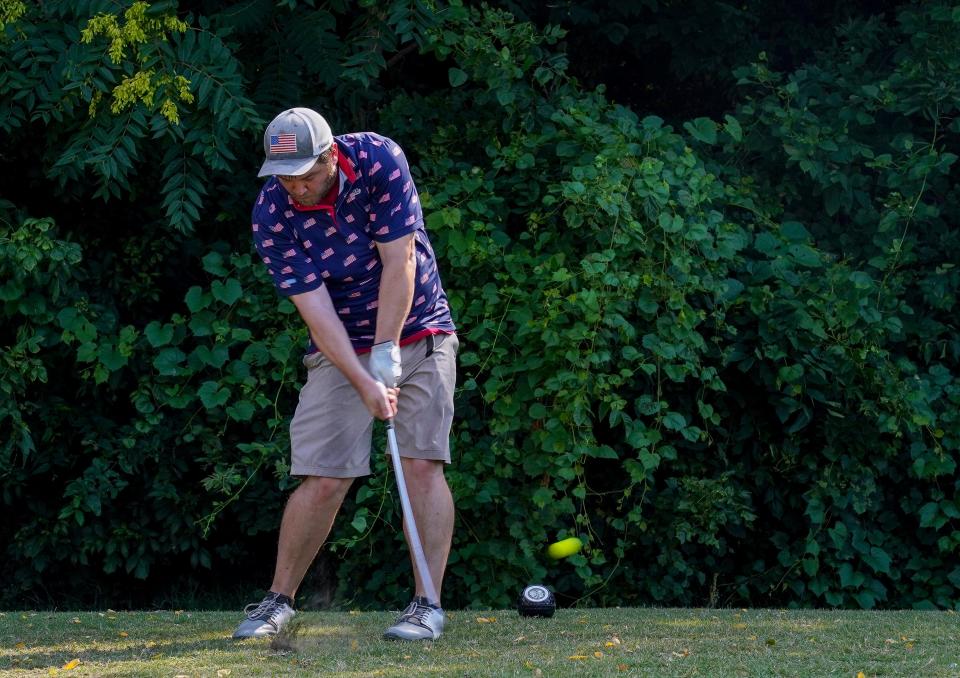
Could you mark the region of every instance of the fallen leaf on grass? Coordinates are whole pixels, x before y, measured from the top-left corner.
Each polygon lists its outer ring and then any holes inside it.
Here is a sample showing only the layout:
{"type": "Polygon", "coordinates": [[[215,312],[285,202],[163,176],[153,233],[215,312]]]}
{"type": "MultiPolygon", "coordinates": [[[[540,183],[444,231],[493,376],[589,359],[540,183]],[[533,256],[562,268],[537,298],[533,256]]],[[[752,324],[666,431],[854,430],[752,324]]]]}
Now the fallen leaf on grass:
{"type": "Polygon", "coordinates": [[[477,617],[476,619],[477,623],[494,623],[497,621],[496,617],[477,617]]]}
{"type": "Polygon", "coordinates": [[[62,670],[72,670],[77,667],[80,663],[80,659],[74,659],[62,666],[62,670]]]}
{"type": "Polygon", "coordinates": [[[79,617],[75,617],[70,621],[75,624],[80,624],[81,622],[80,618],[79,617]]]}
{"type": "Polygon", "coordinates": [[[671,652],[674,657],[682,658],[687,657],[691,654],[690,653],[689,649],[684,649],[680,652],[671,652]]]}
{"type": "Polygon", "coordinates": [[[603,653],[600,651],[595,651],[594,653],[594,657],[599,659],[603,657],[603,653]]]}
{"type": "Polygon", "coordinates": [[[736,623],[732,625],[732,628],[737,629],[745,629],[747,628],[747,624],[743,623],[736,623]]]}
{"type": "Polygon", "coordinates": [[[859,671],[856,676],[856,678],[866,678],[864,673],[863,671],[859,671]]]}
{"type": "Polygon", "coordinates": [[[514,643],[519,642],[526,639],[527,638],[523,635],[521,635],[519,636],[513,640],[514,643]]]}
{"type": "Polygon", "coordinates": [[[577,654],[578,655],[573,655],[568,657],[569,660],[585,660],[589,658],[585,655],[581,655],[577,654]]]}
{"type": "Polygon", "coordinates": [[[20,641],[22,642],[18,642],[15,644],[15,648],[19,650],[25,649],[26,646],[24,642],[20,641]]]}
{"type": "Polygon", "coordinates": [[[618,671],[624,672],[628,670],[629,666],[626,664],[618,664],[617,667],[618,671]]]}
{"type": "Polygon", "coordinates": [[[355,652],[359,650],[360,646],[358,640],[356,639],[352,639],[350,645],[350,650],[355,652]]]}
{"type": "Polygon", "coordinates": [[[122,638],[126,638],[130,635],[128,633],[124,631],[120,631],[118,635],[122,638]]]}

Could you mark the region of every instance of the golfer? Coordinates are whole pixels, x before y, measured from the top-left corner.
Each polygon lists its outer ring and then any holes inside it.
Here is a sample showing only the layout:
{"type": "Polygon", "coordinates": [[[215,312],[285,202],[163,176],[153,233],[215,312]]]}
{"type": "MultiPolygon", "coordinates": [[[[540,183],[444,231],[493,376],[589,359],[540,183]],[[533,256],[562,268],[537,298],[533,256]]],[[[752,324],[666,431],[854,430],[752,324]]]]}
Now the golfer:
{"type": "MultiPolygon", "coordinates": [[[[310,344],[303,362],[308,372],[290,428],[291,474],[303,480],[288,500],[281,522],[276,566],[270,590],[260,604],[251,604],[232,637],[243,638],[274,635],[294,616],[295,593],[328,534],[354,478],[369,475],[373,420],[393,418],[408,492],[432,580],[439,591],[452,539],[454,504],[443,472],[450,460],[449,446],[458,341],[424,222],[418,194],[401,148],[389,138],[369,132],[333,136],[327,121],[313,109],[295,108],[281,112],[267,127],[263,140],[265,159],[258,176],[268,177],[251,212],[254,243],[280,294],[291,299],[309,330],[310,344]]],[[[385,633],[386,638],[408,640],[437,639],[446,623],[440,600],[429,600],[414,567],[415,597],[385,633]]]]}

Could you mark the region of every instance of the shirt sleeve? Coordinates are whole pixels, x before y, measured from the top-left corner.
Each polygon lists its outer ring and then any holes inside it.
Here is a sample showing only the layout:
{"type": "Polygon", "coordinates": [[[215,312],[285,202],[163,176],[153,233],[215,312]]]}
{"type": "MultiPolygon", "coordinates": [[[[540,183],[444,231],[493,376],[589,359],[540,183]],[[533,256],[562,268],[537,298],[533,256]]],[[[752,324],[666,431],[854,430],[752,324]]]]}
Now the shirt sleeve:
{"type": "Polygon", "coordinates": [[[411,175],[407,160],[400,146],[390,139],[383,137],[382,143],[371,167],[367,172],[370,182],[370,197],[371,209],[369,214],[370,228],[374,240],[380,242],[389,242],[420,229],[423,224],[422,210],[417,190],[411,175]]]}
{"type": "Polygon", "coordinates": [[[279,295],[290,296],[316,290],[324,284],[319,271],[305,250],[304,245],[295,235],[292,225],[284,218],[281,211],[261,192],[253,211],[252,224],[254,245],[272,278],[279,295]]]}

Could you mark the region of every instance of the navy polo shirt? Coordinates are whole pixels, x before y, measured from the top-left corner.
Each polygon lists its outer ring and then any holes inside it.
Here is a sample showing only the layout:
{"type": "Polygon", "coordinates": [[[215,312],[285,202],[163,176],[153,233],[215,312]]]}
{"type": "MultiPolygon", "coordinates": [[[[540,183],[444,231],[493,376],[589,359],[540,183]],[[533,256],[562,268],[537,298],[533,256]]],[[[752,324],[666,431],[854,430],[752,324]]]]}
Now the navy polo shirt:
{"type": "MultiPolygon", "coordinates": [[[[365,352],[373,345],[382,265],[375,243],[390,241],[414,233],[417,266],[412,307],[401,332],[401,344],[409,343],[429,334],[454,332],[455,328],[438,272],[435,254],[426,233],[417,191],[401,148],[389,138],[371,132],[335,136],[339,152],[339,189],[333,205],[298,206],[275,176],[266,181],[252,211],[253,242],[282,296],[301,294],[326,285],[336,310],[356,351],[365,352]]],[[[317,350],[311,341],[310,352],[317,350]]]]}

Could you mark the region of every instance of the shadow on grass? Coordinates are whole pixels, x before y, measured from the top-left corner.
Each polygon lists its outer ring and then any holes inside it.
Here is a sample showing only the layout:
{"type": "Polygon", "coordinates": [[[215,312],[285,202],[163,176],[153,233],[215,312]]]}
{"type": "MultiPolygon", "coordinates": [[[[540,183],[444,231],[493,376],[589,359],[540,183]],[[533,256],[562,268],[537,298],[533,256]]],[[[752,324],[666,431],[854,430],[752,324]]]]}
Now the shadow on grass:
{"type": "MultiPolygon", "coordinates": [[[[199,613],[160,612],[148,614],[116,613],[101,617],[96,613],[78,613],[69,629],[46,622],[44,613],[0,619],[0,671],[60,667],[76,658],[85,664],[102,665],[163,659],[172,660],[213,653],[228,663],[249,658],[252,652],[280,657],[293,653],[345,653],[357,648],[362,637],[380,630],[374,621],[353,624],[333,623],[324,614],[310,614],[292,621],[287,632],[275,638],[236,640],[232,638],[233,626],[224,626],[222,616],[199,613]]],[[[390,618],[384,613],[383,623],[390,618]]]]}

